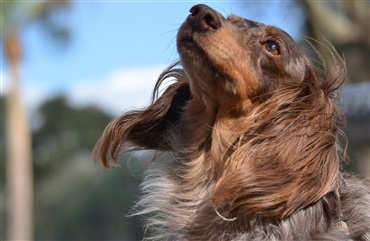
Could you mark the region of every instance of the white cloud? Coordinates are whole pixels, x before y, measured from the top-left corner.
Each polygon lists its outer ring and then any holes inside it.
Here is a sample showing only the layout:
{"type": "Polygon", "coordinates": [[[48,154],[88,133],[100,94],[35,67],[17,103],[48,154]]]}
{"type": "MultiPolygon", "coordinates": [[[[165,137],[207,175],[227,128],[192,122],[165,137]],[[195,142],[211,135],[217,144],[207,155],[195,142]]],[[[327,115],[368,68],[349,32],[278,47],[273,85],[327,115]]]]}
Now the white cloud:
{"type": "Polygon", "coordinates": [[[138,108],[146,106],[149,102],[155,83],[158,77],[165,68],[167,66],[154,66],[154,67],[130,69],[124,70],[126,69],[117,70],[107,75],[100,80],[87,80],[76,82],[77,83],[69,88],[66,94],[73,104],[80,105],[92,104],[101,107],[106,111],[116,115],[120,114],[126,110],[133,107],[138,108]]]}
{"type": "MultiPolygon", "coordinates": [[[[47,82],[24,81],[22,85],[22,99],[31,113],[44,101],[53,97],[56,93],[65,94],[72,105],[78,106],[95,105],[114,115],[118,115],[129,109],[145,107],[149,102],[156,82],[158,77],[167,66],[161,65],[151,67],[128,69],[118,69],[107,74],[101,78],[80,80],[76,80],[74,84],[70,84],[62,91],[55,89],[55,86],[46,84],[47,82]]],[[[9,89],[9,77],[7,73],[0,71],[1,77],[1,95],[6,94],[9,89]]]]}

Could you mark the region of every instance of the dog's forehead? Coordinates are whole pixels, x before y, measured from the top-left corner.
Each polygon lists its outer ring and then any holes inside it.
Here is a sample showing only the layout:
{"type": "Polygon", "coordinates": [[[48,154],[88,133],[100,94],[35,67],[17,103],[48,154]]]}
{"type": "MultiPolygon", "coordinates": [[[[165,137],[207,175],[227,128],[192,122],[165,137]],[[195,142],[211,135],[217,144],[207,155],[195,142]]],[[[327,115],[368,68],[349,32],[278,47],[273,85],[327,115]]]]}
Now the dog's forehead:
{"type": "Polygon", "coordinates": [[[262,23],[257,21],[253,21],[248,19],[243,18],[244,22],[250,27],[259,27],[266,26],[266,25],[262,23]]]}
{"type": "Polygon", "coordinates": [[[258,28],[260,27],[265,31],[272,35],[280,35],[285,36],[290,39],[291,39],[291,36],[285,31],[275,26],[266,25],[266,24],[257,21],[249,20],[251,19],[242,18],[238,16],[234,15],[230,15],[227,19],[234,24],[238,25],[240,27],[245,27],[249,29],[254,28],[258,28]]]}
{"type": "Polygon", "coordinates": [[[287,40],[290,39],[288,40],[294,41],[290,35],[285,31],[282,29],[275,26],[265,25],[264,24],[265,28],[264,29],[267,34],[272,36],[277,37],[283,38],[287,40]]]}
{"type": "Polygon", "coordinates": [[[291,39],[291,37],[288,33],[281,29],[275,26],[267,25],[263,23],[240,17],[235,15],[230,15],[227,19],[232,23],[239,27],[248,31],[248,32],[254,29],[255,29],[261,33],[259,34],[265,34],[275,36],[279,36],[284,38],[291,39]]]}
{"type": "Polygon", "coordinates": [[[260,22],[251,20],[237,16],[238,15],[231,15],[226,19],[233,23],[239,25],[244,25],[249,28],[258,27],[266,26],[266,25],[260,22]]]}

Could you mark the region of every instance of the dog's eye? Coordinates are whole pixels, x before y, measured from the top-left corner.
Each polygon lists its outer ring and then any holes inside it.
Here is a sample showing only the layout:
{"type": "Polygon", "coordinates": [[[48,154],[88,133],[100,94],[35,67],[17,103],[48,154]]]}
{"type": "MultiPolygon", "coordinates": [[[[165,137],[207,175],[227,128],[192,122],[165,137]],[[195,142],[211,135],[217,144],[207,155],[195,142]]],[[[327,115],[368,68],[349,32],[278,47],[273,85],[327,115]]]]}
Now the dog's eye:
{"type": "Polygon", "coordinates": [[[280,55],[280,50],[278,44],[276,42],[269,40],[270,41],[266,41],[263,45],[265,49],[269,52],[274,55],[280,55]]]}

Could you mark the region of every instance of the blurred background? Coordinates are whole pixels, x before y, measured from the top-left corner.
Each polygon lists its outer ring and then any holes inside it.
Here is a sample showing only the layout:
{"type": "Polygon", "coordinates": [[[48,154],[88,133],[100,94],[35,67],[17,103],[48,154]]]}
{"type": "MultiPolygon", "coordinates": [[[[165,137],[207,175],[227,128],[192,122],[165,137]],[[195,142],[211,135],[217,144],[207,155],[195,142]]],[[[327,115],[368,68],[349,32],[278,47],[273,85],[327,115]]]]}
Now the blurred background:
{"type": "MultiPolygon", "coordinates": [[[[1,110],[1,158],[0,166],[1,188],[1,240],[141,240],[143,233],[139,219],[126,217],[138,194],[138,186],[145,170],[145,154],[122,156],[121,167],[105,171],[100,164],[94,164],[91,157],[91,151],[106,125],[115,117],[127,110],[145,106],[148,102],[157,77],[166,66],[178,60],[175,43],[177,30],[188,14],[190,7],[200,2],[186,1],[126,1],[10,1],[1,1],[1,110]]],[[[370,146],[369,9],[369,1],[303,1],[203,1],[224,15],[234,14],[250,19],[277,26],[285,30],[298,42],[305,46],[304,37],[311,37],[322,42],[329,41],[347,61],[348,77],[344,88],[342,105],[346,112],[347,124],[345,131],[349,140],[348,152],[351,162],[345,169],[370,177],[370,146]]]]}

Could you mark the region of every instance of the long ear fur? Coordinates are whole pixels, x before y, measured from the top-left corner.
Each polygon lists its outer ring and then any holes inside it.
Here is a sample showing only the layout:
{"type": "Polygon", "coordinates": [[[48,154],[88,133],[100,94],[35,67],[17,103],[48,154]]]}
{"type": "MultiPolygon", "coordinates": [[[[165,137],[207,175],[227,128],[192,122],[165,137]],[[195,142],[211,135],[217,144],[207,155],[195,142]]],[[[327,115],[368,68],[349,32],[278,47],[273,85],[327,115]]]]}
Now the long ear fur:
{"type": "Polygon", "coordinates": [[[269,100],[259,106],[249,115],[240,121],[240,127],[247,127],[248,131],[240,134],[240,141],[232,147],[234,151],[227,160],[226,170],[216,185],[212,198],[213,206],[225,217],[236,217],[246,219],[255,216],[274,218],[284,218],[299,210],[317,202],[329,193],[337,191],[339,179],[340,153],[341,149],[337,142],[342,116],[337,108],[334,90],[338,88],[345,78],[345,69],[341,60],[337,53],[333,53],[337,64],[329,65],[330,69],[325,70],[328,66],[323,65],[327,78],[321,84],[314,67],[308,65],[305,81],[292,83],[277,90],[269,100]]]}
{"type": "Polygon", "coordinates": [[[159,78],[154,89],[152,103],[146,109],[129,111],[116,119],[109,124],[95,147],[94,153],[95,159],[99,158],[105,167],[110,167],[110,160],[116,161],[124,146],[127,142],[131,142],[139,148],[163,150],[171,150],[167,136],[168,132],[180,121],[182,109],[191,97],[190,90],[184,74],[181,69],[174,68],[175,64],[164,71],[159,78]],[[163,82],[169,78],[173,79],[177,82],[171,84],[165,91],[159,98],[159,88],[163,82]]]}

